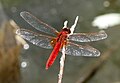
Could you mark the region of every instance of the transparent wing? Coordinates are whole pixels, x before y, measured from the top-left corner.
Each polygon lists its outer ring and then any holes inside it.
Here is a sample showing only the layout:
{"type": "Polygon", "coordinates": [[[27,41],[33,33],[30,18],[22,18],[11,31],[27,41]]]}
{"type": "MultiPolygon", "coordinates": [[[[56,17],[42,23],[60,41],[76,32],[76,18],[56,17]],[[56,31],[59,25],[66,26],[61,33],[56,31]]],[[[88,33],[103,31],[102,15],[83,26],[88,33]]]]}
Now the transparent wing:
{"type": "Polygon", "coordinates": [[[26,11],[20,13],[20,14],[23,19],[36,29],[43,32],[56,36],[56,34],[59,32],[57,30],[45,23],[41,21],[32,15],[28,12],[24,12],[26,11]]]}
{"type": "Polygon", "coordinates": [[[80,42],[86,42],[97,41],[107,38],[107,33],[106,35],[105,31],[101,30],[103,31],[92,33],[75,33],[69,36],[69,40],[80,42]]]}
{"type": "Polygon", "coordinates": [[[66,51],[64,52],[68,55],[77,56],[86,56],[95,57],[100,56],[100,52],[96,49],[88,45],[84,46],[76,44],[69,42],[68,42],[66,46],[66,51]]]}
{"type": "Polygon", "coordinates": [[[53,37],[47,36],[40,34],[35,33],[31,31],[24,29],[19,29],[15,32],[23,38],[34,44],[43,48],[45,48],[49,49],[53,48],[50,43],[50,42],[53,37]]]}

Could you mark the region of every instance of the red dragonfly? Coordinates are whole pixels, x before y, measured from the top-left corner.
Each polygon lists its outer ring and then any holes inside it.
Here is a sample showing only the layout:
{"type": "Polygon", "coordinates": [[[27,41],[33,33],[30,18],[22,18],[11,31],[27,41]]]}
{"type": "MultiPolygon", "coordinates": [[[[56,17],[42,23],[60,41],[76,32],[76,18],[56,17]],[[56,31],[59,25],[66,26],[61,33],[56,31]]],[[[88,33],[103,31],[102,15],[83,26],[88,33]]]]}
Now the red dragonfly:
{"type": "Polygon", "coordinates": [[[72,42],[72,41],[83,42],[88,42],[101,40],[107,38],[107,34],[103,31],[91,33],[75,33],[71,34],[71,29],[66,26],[59,32],[54,28],[43,22],[39,20],[28,12],[24,12],[26,11],[20,13],[21,17],[33,27],[39,31],[46,33],[50,35],[51,35],[53,36],[49,36],[33,32],[29,30],[25,29],[18,29],[16,33],[22,37],[23,38],[34,44],[43,48],[52,49],[53,47],[53,50],[46,64],[46,69],[48,69],[54,62],[59,52],[60,51],[61,51],[63,46],[65,46],[65,54],[75,56],[90,56],[95,57],[100,55],[100,52],[96,49],[88,45],[80,45],[73,43],[72,42]]]}

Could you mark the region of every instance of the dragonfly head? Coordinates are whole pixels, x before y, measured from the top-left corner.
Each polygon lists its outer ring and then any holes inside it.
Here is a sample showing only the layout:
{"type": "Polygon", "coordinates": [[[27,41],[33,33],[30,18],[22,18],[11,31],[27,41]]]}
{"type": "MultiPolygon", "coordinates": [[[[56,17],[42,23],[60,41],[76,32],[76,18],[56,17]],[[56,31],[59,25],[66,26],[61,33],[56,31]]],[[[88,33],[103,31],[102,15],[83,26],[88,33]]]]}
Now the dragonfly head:
{"type": "Polygon", "coordinates": [[[64,31],[69,34],[71,33],[70,28],[66,27],[67,28],[63,28],[62,31],[64,31]]]}

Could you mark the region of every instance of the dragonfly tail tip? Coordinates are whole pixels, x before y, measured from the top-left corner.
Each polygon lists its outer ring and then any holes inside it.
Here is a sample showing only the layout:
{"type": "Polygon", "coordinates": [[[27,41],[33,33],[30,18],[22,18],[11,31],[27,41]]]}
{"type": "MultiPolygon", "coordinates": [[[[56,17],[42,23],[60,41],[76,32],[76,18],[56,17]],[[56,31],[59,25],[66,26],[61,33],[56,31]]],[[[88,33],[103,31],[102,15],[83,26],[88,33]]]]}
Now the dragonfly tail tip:
{"type": "Polygon", "coordinates": [[[44,68],[47,70],[48,70],[48,67],[44,68]]]}

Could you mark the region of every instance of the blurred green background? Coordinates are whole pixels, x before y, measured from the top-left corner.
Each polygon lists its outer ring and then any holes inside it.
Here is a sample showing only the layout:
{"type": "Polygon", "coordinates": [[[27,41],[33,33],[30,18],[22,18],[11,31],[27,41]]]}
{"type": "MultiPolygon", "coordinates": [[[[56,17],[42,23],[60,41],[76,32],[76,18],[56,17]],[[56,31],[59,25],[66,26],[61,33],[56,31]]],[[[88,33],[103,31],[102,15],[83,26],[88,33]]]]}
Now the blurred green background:
{"type": "MultiPolygon", "coordinates": [[[[120,12],[120,0],[0,0],[1,11],[0,12],[3,12],[3,16],[1,13],[0,18],[0,24],[5,20],[13,19],[17,24],[19,27],[31,30],[33,30],[33,27],[32,27],[20,17],[20,12],[24,11],[28,11],[39,19],[55,28],[59,31],[61,30],[63,26],[63,22],[66,20],[70,21],[69,22],[68,26],[71,26],[74,22],[76,16],[78,15],[79,17],[79,21],[76,28],[75,32],[96,32],[100,31],[97,27],[93,27],[92,24],[93,20],[98,16],[105,14],[111,13],[115,13],[119,14],[120,12]]],[[[120,36],[120,26],[119,24],[115,26],[110,26],[106,29],[105,30],[108,35],[107,39],[101,41],[88,43],[89,44],[94,47],[101,51],[101,57],[96,58],[88,57],[78,57],[66,56],[65,66],[63,78],[62,83],[120,83],[120,44],[119,46],[120,40],[119,41],[120,36]]],[[[18,82],[23,83],[57,83],[58,74],[59,70],[59,62],[61,54],[60,52],[59,55],[56,60],[54,64],[49,70],[45,70],[45,65],[48,58],[52,50],[49,50],[38,47],[28,42],[29,46],[31,47],[27,50],[21,49],[20,56],[19,55],[20,74],[20,78],[18,82]],[[21,63],[22,65],[24,61],[26,65],[25,67],[21,67],[21,63]]],[[[7,83],[14,83],[11,81],[7,83]]]]}

